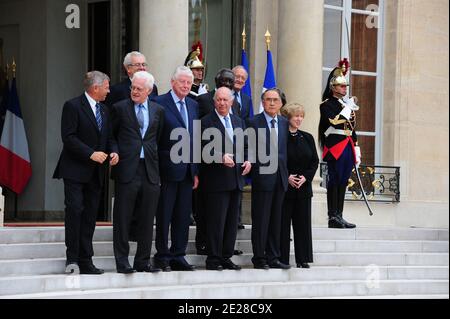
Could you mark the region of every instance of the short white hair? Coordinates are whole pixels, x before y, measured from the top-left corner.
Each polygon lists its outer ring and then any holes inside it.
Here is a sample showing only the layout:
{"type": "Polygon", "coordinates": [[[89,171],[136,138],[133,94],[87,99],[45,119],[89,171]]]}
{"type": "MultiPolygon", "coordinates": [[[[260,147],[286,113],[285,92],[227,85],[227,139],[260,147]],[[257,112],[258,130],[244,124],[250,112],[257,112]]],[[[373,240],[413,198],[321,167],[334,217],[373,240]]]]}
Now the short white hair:
{"type": "Polygon", "coordinates": [[[189,68],[185,66],[178,66],[175,71],[172,77],[172,80],[176,80],[182,75],[186,75],[190,77],[192,81],[194,81],[194,77],[193,73],[190,68],[189,68]]]}
{"type": "Polygon", "coordinates": [[[218,94],[219,90],[221,91],[225,91],[229,94],[231,102],[232,101],[234,100],[234,96],[232,91],[228,88],[226,87],[222,87],[218,88],[215,92],[214,96],[214,100],[216,100],[217,92],[218,94]]]}
{"type": "Polygon", "coordinates": [[[247,80],[249,75],[248,73],[244,66],[240,65],[235,66],[232,70],[234,74],[235,72],[235,71],[239,70],[243,70],[245,72],[246,78],[247,80]]]}
{"type": "Polygon", "coordinates": [[[89,89],[95,85],[100,86],[106,81],[110,81],[110,78],[105,74],[99,71],[92,71],[85,74],[83,84],[86,91],[90,90],[89,89]]]}
{"type": "Polygon", "coordinates": [[[145,81],[144,85],[149,89],[153,90],[154,82],[155,82],[154,78],[149,72],[145,71],[138,71],[133,75],[132,82],[137,79],[144,79],[145,81]]]}
{"type": "Polygon", "coordinates": [[[133,63],[131,61],[132,57],[143,57],[146,61],[145,55],[137,51],[133,51],[129,53],[125,56],[123,63],[124,67],[130,66],[129,65],[133,63]]]}

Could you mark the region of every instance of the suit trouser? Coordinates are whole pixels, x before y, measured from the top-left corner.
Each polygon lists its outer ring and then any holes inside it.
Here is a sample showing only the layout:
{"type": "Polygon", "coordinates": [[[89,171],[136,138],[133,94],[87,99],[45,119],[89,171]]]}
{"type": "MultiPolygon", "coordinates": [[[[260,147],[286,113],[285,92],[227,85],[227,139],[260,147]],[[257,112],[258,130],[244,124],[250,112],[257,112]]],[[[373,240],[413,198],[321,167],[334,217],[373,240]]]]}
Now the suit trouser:
{"type": "Polygon", "coordinates": [[[237,234],[239,207],[239,203],[243,192],[237,189],[232,191],[218,192],[211,192],[205,193],[205,205],[206,237],[208,257],[205,264],[220,265],[223,261],[232,258],[237,234]]]}
{"type": "Polygon", "coordinates": [[[279,259],[281,255],[280,248],[281,224],[282,208],[285,192],[280,181],[278,181],[274,191],[270,192],[252,190],[252,213],[252,236],[253,256],[252,261],[254,265],[259,265],[267,263],[271,264],[279,259]]]}
{"type": "Polygon", "coordinates": [[[66,179],[64,179],[65,205],[65,238],[67,262],[76,262],[82,264],[88,264],[92,262],[92,257],[94,254],[92,241],[96,223],[96,218],[100,199],[101,187],[98,178],[98,174],[94,172],[94,176],[90,182],[86,183],[81,183],[66,179]]]}
{"type": "Polygon", "coordinates": [[[137,248],[134,260],[134,268],[141,268],[149,264],[151,252],[153,236],[153,222],[157,208],[160,191],[160,186],[149,182],[146,172],[145,163],[141,159],[136,174],[130,183],[116,183],[116,193],[113,215],[113,241],[115,258],[117,267],[123,267],[128,265],[129,245],[129,236],[131,224],[133,219],[137,220],[136,236],[137,244],[137,248]]]}
{"type": "Polygon", "coordinates": [[[189,169],[184,181],[178,182],[162,181],[161,186],[161,191],[156,219],[156,240],[155,244],[157,251],[155,259],[167,261],[185,256],[188,242],[191,209],[192,205],[192,192],[193,182],[190,173],[189,169]],[[169,227],[171,235],[171,246],[169,251],[168,245],[169,227]]]}
{"type": "Polygon", "coordinates": [[[206,245],[206,233],[205,210],[205,204],[204,206],[205,199],[204,190],[200,184],[196,191],[195,189],[197,198],[196,199],[196,212],[194,217],[196,224],[196,230],[195,241],[197,250],[204,249],[206,245]]]}
{"type": "Polygon", "coordinates": [[[313,262],[312,230],[311,229],[311,197],[306,198],[285,198],[283,205],[282,216],[281,243],[281,257],[280,261],[286,264],[289,264],[290,250],[291,240],[290,242],[291,226],[291,221],[292,221],[294,240],[295,259],[297,264],[304,263],[313,262]]]}

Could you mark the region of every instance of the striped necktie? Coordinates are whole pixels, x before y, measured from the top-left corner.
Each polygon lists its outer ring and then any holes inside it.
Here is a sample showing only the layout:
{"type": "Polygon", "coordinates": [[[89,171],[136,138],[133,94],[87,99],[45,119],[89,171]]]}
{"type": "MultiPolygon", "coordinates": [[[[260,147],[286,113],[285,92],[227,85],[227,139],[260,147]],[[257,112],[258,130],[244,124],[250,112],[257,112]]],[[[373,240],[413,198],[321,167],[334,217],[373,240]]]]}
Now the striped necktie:
{"type": "Polygon", "coordinates": [[[96,121],[100,132],[102,129],[102,122],[101,109],[101,105],[98,103],[96,103],[96,114],[95,112],[96,121]]]}

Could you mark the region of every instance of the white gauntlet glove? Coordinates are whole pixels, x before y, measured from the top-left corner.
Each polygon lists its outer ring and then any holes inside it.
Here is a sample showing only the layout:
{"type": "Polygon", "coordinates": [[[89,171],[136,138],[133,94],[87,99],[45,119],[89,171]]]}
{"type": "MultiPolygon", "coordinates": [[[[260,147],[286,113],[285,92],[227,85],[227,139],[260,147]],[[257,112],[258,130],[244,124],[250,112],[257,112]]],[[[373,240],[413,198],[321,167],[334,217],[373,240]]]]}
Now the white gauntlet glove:
{"type": "Polygon", "coordinates": [[[359,169],[359,165],[361,164],[361,153],[360,148],[359,146],[355,146],[356,163],[355,165],[357,169],[358,167],[359,169]]]}

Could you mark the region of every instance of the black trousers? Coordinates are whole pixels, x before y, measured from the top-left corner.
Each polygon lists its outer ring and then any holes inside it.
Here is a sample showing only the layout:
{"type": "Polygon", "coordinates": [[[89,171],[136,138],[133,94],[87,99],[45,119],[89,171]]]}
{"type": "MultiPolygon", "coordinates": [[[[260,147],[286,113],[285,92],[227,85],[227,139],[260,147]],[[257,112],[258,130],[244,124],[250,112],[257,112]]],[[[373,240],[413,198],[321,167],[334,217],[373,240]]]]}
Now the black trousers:
{"type": "Polygon", "coordinates": [[[74,262],[82,264],[88,264],[92,263],[92,257],[94,254],[92,242],[96,224],[96,218],[100,199],[101,187],[97,173],[94,173],[94,176],[90,182],[86,183],[81,183],[66,179],[64,179],[65,205],[65,238],[67,262],[74,262]]]}
{"type": "Polygon", "coordinates": [[[134,261],[134,268],[141,268],[149,264],[151,252],[153,236],[153,224],[155,215],[157,208],[160,191],[160,185],[151,184],[148,180],[144,161],[141,159],[135,176],[130,183],[116,183],[114,208],[113,213],[113,239],[114,253],[117,267],[120,268],[129,265],[128,257],[129,253],[129,237],[132,220],[137,220],[136,233],[137,249],[134,261]]]}
{"type": "Polygon", "coordinates": [[[307,198],[294,198],[296,199],[286,198],[284,201],[282,215],[281,242],[281,257],[280,261],[289,265],[290,249],[291,222],[292,222],[294,241],[295,259],[297,264],[304,263],[313,262],[313,253],[311,211],[311,197],[307,198]]]}
{"type": "Polygon", "coordinates": [[[196,230],[195,241],[196,249],[199,250],[206,248],[206,226],[205,215],[204,210],[205,212],[205,207],[204,203],[206,199],[205,198],[204,191],[200,185],[194,192],[194,203],[193,207],[194,211],[194,217],[196,224],[196,230]]]}
{"type": "Polygon", "coordinates": [[[190,170],[183,181],[179,182],[162,181],[158,209],[156,217],[156,239],[155,244],[157,251],[155,259],[166,261],[174,259],[185,257],[188,241],[191,209],[192,205],[192,193],[193,181],[190,175],[190,170]],[[168,243],[169,230],[170,229],[171,246],[169,251],[168,243]]]}
{"type": "Polygon", "coordinates": [[[206,244],[208,256],[206,260],[206,264],[213,265],[219,265],[224,261],[232,257],[234,251],[234,247],[237,235],[238,218],[239,210],[239,205],[242,194],[240,190],[236,190],[224,192],[211,192],[205,193],[205,208],[207,213],[205,214],[206,230],[206,244]]]}
{"type": "Polygon", "coordinates": [[[272,263],[278,261],[281,256],[280,245],[281,228],[282,206],[285,194],[285,193],[280,180],[273,192],[265,192],[252,190],[252,200],[251,204],[252,208],[252,236],[251,234],[254,257],[253,255],[252,261],[254,265],[259,265],[267,263],[271,264],[272,263]]]}

